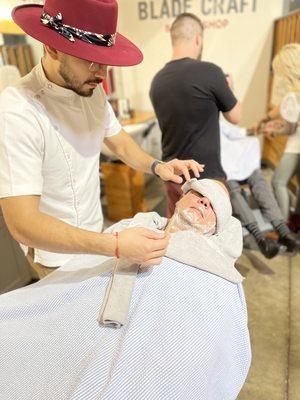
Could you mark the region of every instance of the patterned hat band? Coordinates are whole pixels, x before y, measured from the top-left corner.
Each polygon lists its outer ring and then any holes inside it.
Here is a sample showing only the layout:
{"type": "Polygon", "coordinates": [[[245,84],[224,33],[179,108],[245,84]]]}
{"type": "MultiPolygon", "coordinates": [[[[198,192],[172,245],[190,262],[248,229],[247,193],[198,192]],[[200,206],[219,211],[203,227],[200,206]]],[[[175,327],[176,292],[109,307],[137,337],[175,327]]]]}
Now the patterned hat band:
{"type": "Polygon", "coordinates": [[[100,46],[110,47],[114,45],[116,40],[116,33],[112,34],[101,34],[88,32],[83,30],[66,25],[62,23],[62,15],[63,14],[59,13],[54,17],[44,12],[41,16],[40,20],[42,24],[50,28],[55,30],[70,41],[75,42],[74,36],[81,40],[86,42],[92,44],[100,46]]]}

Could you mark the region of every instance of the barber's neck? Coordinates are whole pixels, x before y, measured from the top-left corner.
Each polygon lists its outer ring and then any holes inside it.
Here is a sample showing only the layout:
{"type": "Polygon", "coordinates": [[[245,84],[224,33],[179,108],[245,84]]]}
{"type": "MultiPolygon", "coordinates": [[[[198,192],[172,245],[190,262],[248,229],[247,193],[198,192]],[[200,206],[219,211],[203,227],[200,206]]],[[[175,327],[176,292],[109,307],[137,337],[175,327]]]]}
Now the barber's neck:
{"type": "Polygon", "coordinates": [[[52,60],[48,55],[45,55],[42,59],[41,61],[44,72],[47,79],[57,85],[63,87],[65,87],[65,83],[63,79],[58,72],[58,68],[52,60]]]}
{"type": "Polygon", "coordinates": [[[199,49],[197,48],[192,44],[181,44],[183,45],[178,45],[173,47],[173,51],[172,60],[176,60],[184,58],[190,58],[196,60],[199,58],[199,49]]]}

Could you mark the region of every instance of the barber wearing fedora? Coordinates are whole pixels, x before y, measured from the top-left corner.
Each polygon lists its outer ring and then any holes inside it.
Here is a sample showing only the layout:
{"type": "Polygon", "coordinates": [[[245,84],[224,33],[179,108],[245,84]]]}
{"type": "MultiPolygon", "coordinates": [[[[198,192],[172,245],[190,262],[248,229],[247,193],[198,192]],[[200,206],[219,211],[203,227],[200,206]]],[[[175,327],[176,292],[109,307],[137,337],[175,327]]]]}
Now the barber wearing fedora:
{"type": "Polygon", "coordinates": [[[20,244],[27,255],[28,248],[33,249],[34,262],[40,264],[42,268],[62,266],[73,260],[76,254],[96,254],[123,257],[135,262],[149,265],[159,264],[168,244],[168,237],[143,228],[131,228],[116,235],[101,233],[103,221],[100,201],[99,160],[102,142],[120,159],[133,168],[148,173],[155,173],[164,181],[182,182],[181,174],[189,181],[189,169],[198,177],[204,167],[193,160],[184,161],[175,159],[165,164],[155,160],[141,149],[121,127],[106,99],[100,84],[106,76],[108,65],[119,66],[129,66],[139,64],[144,57],[136,46],[116,31],[118,8],[115,0],[46,0],[44,6],[33,4],[16,7],[12,13],[14,21],[28,34],[43,43],[45,53],[40,63],[16,85],[3,90],[0,100],[0,194],[2,211],[10,233],[20,244]]]}

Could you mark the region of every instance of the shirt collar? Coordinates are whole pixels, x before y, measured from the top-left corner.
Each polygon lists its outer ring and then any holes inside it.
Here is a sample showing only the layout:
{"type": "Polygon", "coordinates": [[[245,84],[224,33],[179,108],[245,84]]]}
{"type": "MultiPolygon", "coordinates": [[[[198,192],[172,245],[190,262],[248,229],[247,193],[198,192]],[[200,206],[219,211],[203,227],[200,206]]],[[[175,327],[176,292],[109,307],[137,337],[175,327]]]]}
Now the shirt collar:
{"type": "Polygon", "coordinates": [[[36,68],[37,77],[44,90],[48,92],[48,94],[52,94],[53,96],[60,97],[76,98],[78,95],[73,91],[69,89],[57,85],[51,81],[48,80],[45,74],[42,64],[41,60],[36,68]]]}

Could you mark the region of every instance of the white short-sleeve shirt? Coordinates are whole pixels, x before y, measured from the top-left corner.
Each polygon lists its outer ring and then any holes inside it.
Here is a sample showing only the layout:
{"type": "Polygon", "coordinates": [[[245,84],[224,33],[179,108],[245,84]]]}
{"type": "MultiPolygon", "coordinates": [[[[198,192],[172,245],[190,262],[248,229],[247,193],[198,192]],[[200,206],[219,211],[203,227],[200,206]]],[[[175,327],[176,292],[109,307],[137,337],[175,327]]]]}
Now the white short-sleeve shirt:
{"type": "MultiPolygon", "coordinates": [[[[119,134],[121,127],[100,86],[91,97],[82,97],[70,90],[58,86],[46,79],[41,63],[39,64],[15,86],[6,88],[0,95],[0,198],[25,195],[40,195],[40,211],[57,218],[71,225],[92,231],[101,231],[103,222],[100,199],[99,160],[103,138],[119,134]]],[[[63,265],[73,257],[69,254],[57,254],[35,249],[35,261],[48,266],[56,266],[63,265]]],[[[26,254],[27,249],[22,246],[26,254]]]]}
{"type": "Polygon", "coordinates": [[[284,98],[280,106],[280,112],[282,117],[287,121],[291,123],[296,123],[297,125],[296,130],[293,134],[288,137],[287,143],[285,149],[285,153],[300,153],[300,93],[289,92],[284,98]]]}

